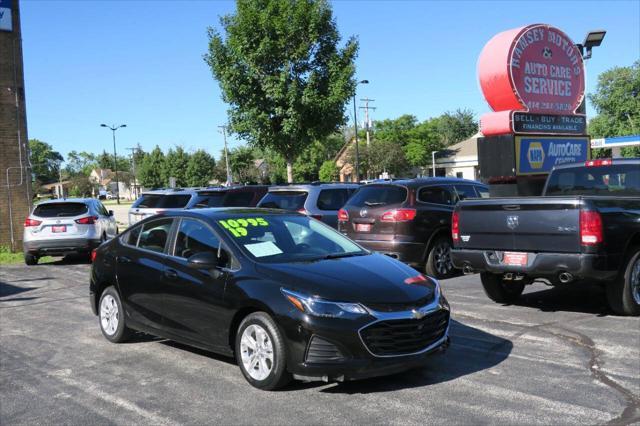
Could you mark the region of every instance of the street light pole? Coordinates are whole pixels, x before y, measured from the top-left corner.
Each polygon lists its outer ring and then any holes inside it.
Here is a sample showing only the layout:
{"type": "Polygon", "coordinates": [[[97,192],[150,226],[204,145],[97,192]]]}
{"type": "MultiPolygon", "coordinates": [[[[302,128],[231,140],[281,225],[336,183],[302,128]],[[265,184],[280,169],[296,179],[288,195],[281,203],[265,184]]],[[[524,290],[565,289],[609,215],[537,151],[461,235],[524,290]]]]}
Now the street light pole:
{"type": "Polygon", "coordinates": [[[227,145],[226,130],[226,126],[218,126],[221,130],[223,135],[224,143],[225,160],[226,166],[226,177],[227,175],[226,182],[227,186],[231,186],[233,182],[232,174],[231,174],[229,162],[227,145]]]}
{"type": "Polygon", "coordinates": [[[117,166],[117,160],[116,143],[115,132],[120,128],[126,127],[126,124],[124,124],[117,126],[115,124],[111,126],[107,126],[106,124],[101,124],[100,127],[105,127],[112,130],[113,143],[114,149],[114,167],[116,182],[116,194],[117,204],[120,204],[119,189],[119,182],[117,166]]]}
{"type": "Polygon", "coordinates": [[[356,178],[356,182],[360,182],[359,165],[359,149],[357,129],[357,113],[356,100],[357,84],[367,84],[370,82],[367,80],[360,80],[356,85],[356,90],[354,90],[353,100],[354,116],[354,136],[356,152],[355,165],[356,178]]]}
{"type": "Polygon", "coordinates": [[[132,162],[133,182],[134,196],[137,200],[138,197],[137,188],[137,178],[136,171],[135,158],[135,154],[138,148],[137,147],[133,147],[131,148],[126,148],[126,149],[131,151],[132,158],[132,162]]]}
{"type": "Polygon", "coordinates": [[[439,151],[432,151],[432,177],[436,177],[436,171],[435,154],[439,151]]]}

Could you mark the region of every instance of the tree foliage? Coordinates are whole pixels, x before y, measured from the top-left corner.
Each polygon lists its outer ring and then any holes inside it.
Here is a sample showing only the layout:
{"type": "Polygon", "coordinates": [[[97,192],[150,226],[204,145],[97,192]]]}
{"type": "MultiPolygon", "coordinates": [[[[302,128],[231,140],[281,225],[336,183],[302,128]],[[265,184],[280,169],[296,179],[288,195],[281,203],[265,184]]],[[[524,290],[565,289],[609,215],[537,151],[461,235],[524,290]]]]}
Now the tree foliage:
{"type": "Polygon", "coordinates": [[[232,149],[229,153],[229,159],[232,175],[236,181],[242,183],[253,182],[257,182],[258,178],[257,171],[254,164],[255,156],[254,150],[247,146],[240,146],[232,149]]]}
{"type": "Polygon", "coordinates": [[[319,170],[319,180],[326,182],[337,181],[339,180],[339,170],[334,160],[325,160],[322,164],[319,170]]]}
{"type": "Polygon", "coordinates": [[[163,168],[163,180],[168,183],[170,177],[175,177],[177,186],[186,186],[188,181],[187,176],[187,170],[190,159],[190,156],[182,147],[178,146],[175,150],[170,148],[165,157],[165,164],[163,168]]]}
{"type": "Polygon", "coordinates": [[[336,131],[345,120],[345,105],[354,92],[355,59],[358,47],[357,41],[351,37],[343,48],[338,47],[340,38],[330,5],[324,0],[238,0],[236,13],[222,17],[220,21],[225,36],[213,28],[209,28],[209,50],[205,58],[221,88],[224,101],[230,104],[228,113],[231,130],[254,146],[274,151],[286,159],[288,180],[293,180],[293,164],[298,155],[314,140],[319,140],[336,131]]]}
{"type": "Polygon", "coordinates": [[[454,112],[447,112],[438,117],[438,131],[441,137],[441,141],[444,147],[460,142],[472,136],[478,132],[478,123],[475,119],[472,111],[465,109],[458,109],[454,112]]]}
{"type": "Polygon", "coordinates": [[[60,163],[64,161],[63,157],[59,152],[55,151],[51,145],[37,139],[29,139],[30,160],[32,171],[36,176],[37,179],[44,183],[56,181],[59,179],[59,173],[60,163]]]}
{"type": "Polygon", "coordinates": [[[189,186],[207,186],[209,181],[213,178],[215,163],[214,158],[204,150],[197,150],[190,156],[186,171],[186,184],[189,186]]]}
{"type": "Polygon", "coordinates": [[[165,155],[157,145],[155,149],[145,156],[137,169],[138,178],[141,186],[148,188],[155,188],[164,187],[167,183],[164,179],[165,155]]]}

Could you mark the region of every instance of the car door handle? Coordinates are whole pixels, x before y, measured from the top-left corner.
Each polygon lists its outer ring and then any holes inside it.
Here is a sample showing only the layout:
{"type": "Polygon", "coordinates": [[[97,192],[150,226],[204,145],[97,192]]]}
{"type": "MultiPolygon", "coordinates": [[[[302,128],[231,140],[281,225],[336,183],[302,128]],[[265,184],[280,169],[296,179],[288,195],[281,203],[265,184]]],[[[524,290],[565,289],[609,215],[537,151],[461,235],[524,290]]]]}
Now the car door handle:
{"type": "Polygon", "coordinates": [[[128,257],[124,256],[117,256],[116,259],[117,262],[120,263],[130,263],[131,261],[132,260],[128,257]]]}
{"type": "Polygon", "coordinates": [[[171,279],[175,279],[178,278],[178,274],[175,270],[171,269],[167,269],[164,274],[167,278],[171,279]]]}

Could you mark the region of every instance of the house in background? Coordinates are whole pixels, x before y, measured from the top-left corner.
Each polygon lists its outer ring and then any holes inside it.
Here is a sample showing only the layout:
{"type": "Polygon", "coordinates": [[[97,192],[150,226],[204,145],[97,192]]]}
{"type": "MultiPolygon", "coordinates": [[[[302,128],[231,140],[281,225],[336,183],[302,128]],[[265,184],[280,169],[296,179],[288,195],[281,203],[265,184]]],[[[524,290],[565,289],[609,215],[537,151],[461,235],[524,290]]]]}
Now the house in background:
{"type": "Polygon", "coordinates": [[[339,182],[351,182],[355,180],[355,166],[351,164],[349,156],[349,148],[355,145],[355,140],[351,139],[349,142],[345,143],[338,153],[336,155],[334,160],[339,171],[339,182]]]}
{"type": "MultiPolygon", "coordinates": [[[[130,186],[128,182],[120,180],[116,187],[115,174],[111,169],[93,169],[89,175],[89,179],[92,184],[98,187],[99,193],[93,195],[96,196],[108,193],[115,197],[118,193],[121,199],[130,200],[135,200],[137,196],[134,186],[130,186]]],[[[122,174],[120,178],[125,177],[122,174]]]]}
{"type": "Polygon", "coordinates": [[[478,138],[483,135],[479,132],[469,138],[450,146],[443,152],[436,154],[436,176],[440,176],[455,177],[473,180],[478,180],[480,177],[479,172],[477,146],[478,138]]]}

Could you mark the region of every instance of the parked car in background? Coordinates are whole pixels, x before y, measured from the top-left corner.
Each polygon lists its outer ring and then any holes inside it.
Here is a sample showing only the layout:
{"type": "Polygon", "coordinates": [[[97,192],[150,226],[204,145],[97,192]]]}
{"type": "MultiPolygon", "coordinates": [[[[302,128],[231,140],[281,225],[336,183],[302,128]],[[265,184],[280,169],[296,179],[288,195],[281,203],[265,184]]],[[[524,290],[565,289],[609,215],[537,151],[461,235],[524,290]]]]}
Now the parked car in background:
{"type": "MultiPolygon", "coordinates": [[[[388,257],[367,251],[325,224],[298,213],[279,210],[229,208],[174,211],[136,224],[117,238],[97,248],[90,276],[90,304],[105,338],[114,343],[126,341],[132,330],[139,330],[233,357],[250,385],[267,390],[281,388],[292,378],[308,381],[342,381],[391,374],[426,365],[432,353],[447,348],[449,339],[450,309],[437,280],[423,276],[408,266],[388,257]]],[[[124,345],[120,351],[131,350],[131,345],[124,345]]]]}
{"type": "Polygon", "coordinates": [[[450,254],[452,246],[451,235],[451,216],[456,203],[461,199],[489,197],[488,188],[479,182],[455,178],[419,178],[421,179],[400,180],[384,183],[369,184],[361,187],[338,213],[339,230],[343,233],[368,249],[377,251],[402,261],[439,279],[451,277],[455,273],[450,254]]]}
{"type": "Polygon", "coordinates": [[[24,233],[23,248],[26,265],[36,265],[40,257],[47,255],[52,256],[62,256],[70,254],[82,254],[90,256],[91,250],[106,240],[117,236],[118,230],[112,211],[107,210],[99,200],[93,199],[68,198],[45,201],[37,205],[24,222],[24,233]]]}
{"type": "Polygon", "coordinates": [[[268,192],[258,204],[258,207],[281,209],[291,211],[296,211],[305,214],[321,221],[337,229],[338,221],[337,214],[339,209],[343,206],[352,194],[358,189],[360,185],[353,183],[320,183],[290,185],[286,186],[276,186],[269,188],[268,192]]]}
{"type": "Polygon", "coordinates": [[[180,188],[145,191],[131,206],[128,217],[130,225],[150,216],[166,211],[197,208],[218,207],[254,207],[267,192],[268,186],[264,185],[241,185],[243,186],[197,188],[180,188]]]}
{"type": "Polygon", "coordinates": [[[626,315],[640,315],[640,159],[597,159],[582,163],[557,166],[549,173],[542,197],[510,197],[460,202],[455,211],[452,230],[455,246],[453,257],[455,265],[469,272],[479,272],[483,287],[489,298],[499,303],[512,303],[519,298],[526,285],[540,279],[551,285],[563,285],[573,282],[597,282],[605,287],[609,304],[616,313],[626,315]]]}

